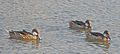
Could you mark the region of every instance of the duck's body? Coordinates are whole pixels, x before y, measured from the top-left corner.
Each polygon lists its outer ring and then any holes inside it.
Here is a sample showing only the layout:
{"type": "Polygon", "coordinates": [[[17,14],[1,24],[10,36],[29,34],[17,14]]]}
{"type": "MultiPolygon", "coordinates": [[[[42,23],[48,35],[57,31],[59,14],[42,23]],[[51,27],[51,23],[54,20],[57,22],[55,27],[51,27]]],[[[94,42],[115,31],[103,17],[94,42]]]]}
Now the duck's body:
{"type": "Polygon", "coordinates": [[[69,22],[69,27],[75,29],[82,29],[91,28],[91,25],[89,20],[87,20],[84,22],[76,20],[74,22],[73,20],[69,22]]]}
{"type": "Polygon", "coordinates": [[[86,34],[87,38],[89,38],[89,39],[96,39],[101,41],[108,41],[111,40],[108,31],[105,31],[104,34],[98,32],[89,32],[89,33],[86,33],[87,35],[86,34]],[[104,34],[105,34],[105,35],[104,34]]]}
{"type": "Polygon", "coordinates": [[[9,31],[9,35],[11,36],[9,37],[10,39],[17,39],[17,40],[36,40],[39,39],[38,33],[36,29],[34,29],[32,30],[32,33],[28,32],[24,30],[23,31],[9,31]],[[33,33],[33,34],[32,34],[33,33]]]}

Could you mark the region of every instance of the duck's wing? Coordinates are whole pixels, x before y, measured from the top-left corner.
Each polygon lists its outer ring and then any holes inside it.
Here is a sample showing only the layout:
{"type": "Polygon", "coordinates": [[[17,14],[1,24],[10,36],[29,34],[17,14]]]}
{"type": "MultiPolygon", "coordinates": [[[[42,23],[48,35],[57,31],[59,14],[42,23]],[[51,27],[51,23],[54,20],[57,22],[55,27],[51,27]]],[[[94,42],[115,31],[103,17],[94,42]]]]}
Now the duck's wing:
{"type": "Polygon", "coordinates": [[[29,35],[27,34],[32,35],[32,33],[28,32],[27,31],[23,29],[22,33],[26,35],[29,35]]]}
{"type": "Polygon", "coordinates": [[[9,31],[10,39],[21,39],[24,33],[23,33],[20,31],[9,31]]]}
{"type": "Polygon", "coordinates": [[[99,36],[104,37],[104,35],[98,32],[91,32],[91,35],[95,36],[99,36]]]}
{"type": "Polygon", "coordinates": [[[84,25],[85,27],[85,23],[81,21],[76,21],[78,20],[72,22],[75,22],[73,23],[80,25],[84,25]]]}

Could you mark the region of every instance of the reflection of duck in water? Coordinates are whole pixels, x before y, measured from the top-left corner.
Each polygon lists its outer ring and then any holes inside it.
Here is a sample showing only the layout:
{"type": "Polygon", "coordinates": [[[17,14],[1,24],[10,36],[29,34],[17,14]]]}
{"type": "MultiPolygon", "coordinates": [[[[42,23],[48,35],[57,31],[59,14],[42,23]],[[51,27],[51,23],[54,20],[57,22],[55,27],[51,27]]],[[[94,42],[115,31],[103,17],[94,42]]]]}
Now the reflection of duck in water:
{"type": "Polygon", "coordinates": [[[37,30],[35,28],[34,30],[33,28],[32,33],[25,31],[26,30],[20,31],[9,31],[9,33],[10,37],[8,38],[12,39],[23,40],[27,40],[25,41],[30,40],[39,40],[39,35],[37,34],[39,34],[37,30]]]}
{"type": "Polygon", "coordinates": [[[73,29],[80,30],[85,30],[90,29],[91,31],[91,21],[89,20],[87,20],[84,22],[76,20],[75,21],[71,20],[69,23],[69,27],[73,29]]]}
{"type": "Polygon", "coordinates": [[[88,38],[92,40],[98,40],[103,42],[107,42],[112,39],[110,37],[110,31],[109,33],[106,29],[103,34],[98,32],[86,32],[87,39],[88,38]]]}

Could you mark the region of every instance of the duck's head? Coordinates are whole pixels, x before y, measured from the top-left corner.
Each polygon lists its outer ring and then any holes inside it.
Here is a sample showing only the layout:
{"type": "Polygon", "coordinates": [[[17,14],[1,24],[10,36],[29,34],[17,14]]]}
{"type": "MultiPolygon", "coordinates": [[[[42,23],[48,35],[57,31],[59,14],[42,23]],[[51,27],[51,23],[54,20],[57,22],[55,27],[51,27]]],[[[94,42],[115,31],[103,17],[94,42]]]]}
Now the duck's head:
{"type": "Polygon", "coordinates": [[[91,21],[90,20],[86,20],[85,23],[85,25],[89,28],[91,28],[91,21]]]}
{"type": "Polygon", "coordinates": [[[111,40],[110,36],[110,32],[106,30],[105,29],[104,33],[107,39],[110,40],[111,40]]]}
{"type": "Polygon", "coordinates": [[[35,28],[34,30],[33,28],[32,33],[34,36],[38,36],[39,34],[39,33],[35,28]]]}

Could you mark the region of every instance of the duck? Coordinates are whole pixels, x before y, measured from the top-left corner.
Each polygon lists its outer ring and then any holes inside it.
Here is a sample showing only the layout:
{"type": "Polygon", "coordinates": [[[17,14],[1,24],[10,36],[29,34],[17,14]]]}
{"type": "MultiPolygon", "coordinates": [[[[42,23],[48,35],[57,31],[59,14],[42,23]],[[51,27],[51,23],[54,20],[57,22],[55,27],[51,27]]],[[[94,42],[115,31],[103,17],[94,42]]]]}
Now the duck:
{"type": "Polygon", "coordinates": [[[91,21],[89,20],[84,21],[86,22],[75,20],[76,21],[72,20],[69,22],[69,28],[76,29],[89,29],[87,28],[91,29],[91,21]]]}
{"type": "Polygon", "coordinates": [[[39,40],[40,39],[39,36],[39,31],[38,33],[37,29],[33,29],[32,32],[32,33],[25,31],[27,30],[19,31],[12,31],[14,30],[10,31],[9,30],[9,35],[10,35],[9,39],[13,39],[22,40],[39,40]]]}
{"type": "Polygon", "coordinates": [[[87,38],[92,39],[96,39],[100,41],[107,42],[111,40],[110,36],[110,32],[106,30],[105,30],[103,34],[99,32],[86,32],[86,34],[87,38]]]}

